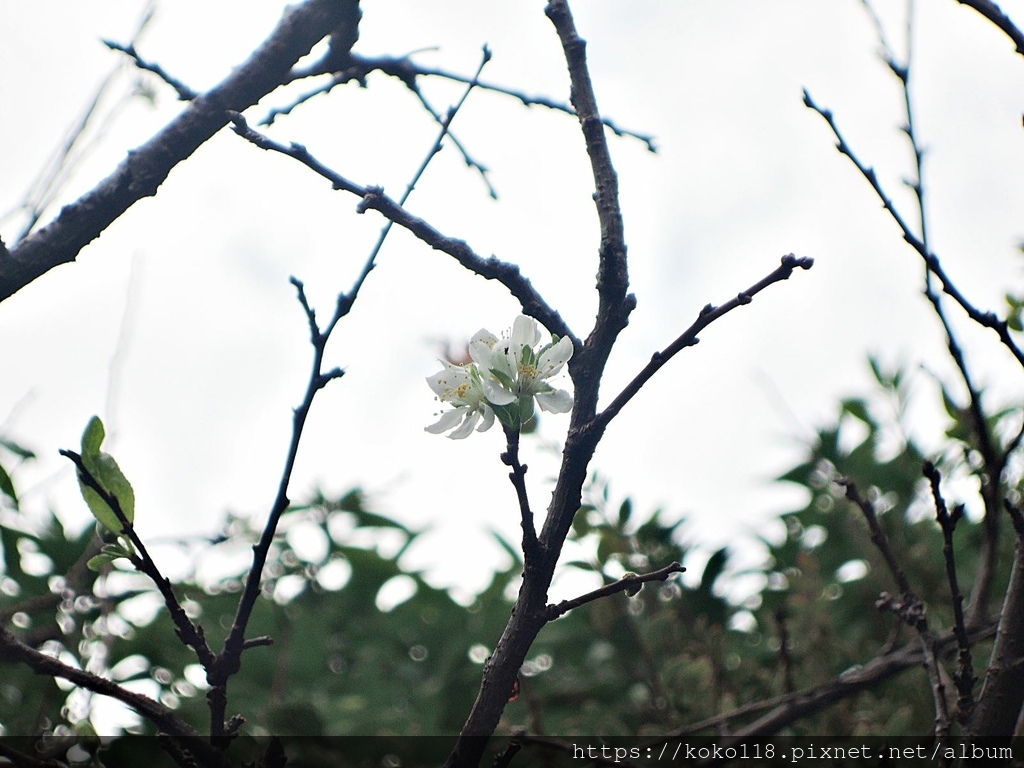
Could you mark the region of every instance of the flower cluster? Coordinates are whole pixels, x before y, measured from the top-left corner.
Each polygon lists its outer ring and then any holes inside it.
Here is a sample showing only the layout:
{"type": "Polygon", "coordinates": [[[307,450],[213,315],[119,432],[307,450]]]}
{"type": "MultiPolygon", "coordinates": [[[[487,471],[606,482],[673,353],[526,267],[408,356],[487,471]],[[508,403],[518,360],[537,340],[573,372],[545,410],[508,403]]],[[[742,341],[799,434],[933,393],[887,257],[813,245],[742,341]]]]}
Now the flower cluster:
{"type": "Polygon", "coordinates": [[[538,346],[541,335],[534,319],[521,315],[516,318],[509,338],[499,339],[485,329],[478,331],[470,340],[469,351],[472,362],[462,365],[446,363],[441,371],[427,378],[427,382],[440,401],[454,406],[452,410],[444,411],[437,422],[427,427],[426,431],[439,434],[451,429],[450,438],[459,439],[467,437],[473,430],[484,431],[491,427],[496,417],[506,427],[517,430],[534,416],[534,399],[543,411],[563,413],[571,409],[573,401],[572,393],[551,386],[547,381],[559,373],[572,356],[573,348],[570,338],[553,336],[549,344],[538,346]]]}

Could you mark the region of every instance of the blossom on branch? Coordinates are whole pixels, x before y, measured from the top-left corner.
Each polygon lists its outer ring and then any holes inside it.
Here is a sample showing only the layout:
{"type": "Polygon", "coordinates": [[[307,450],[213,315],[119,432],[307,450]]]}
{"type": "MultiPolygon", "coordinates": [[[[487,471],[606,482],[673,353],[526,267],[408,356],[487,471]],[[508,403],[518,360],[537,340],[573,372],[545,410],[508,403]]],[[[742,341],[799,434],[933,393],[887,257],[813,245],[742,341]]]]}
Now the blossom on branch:
{"type": "Polygon", "coordinates": [[[466,438],[473,430],[484,431],[490,428],[496,416],[504,426],[517,431],[534,416],[534,399],[543,411],[562,413],[570,410],[573,402],[572,394],[551,385],[548,380],[560,373],[573,354],[571,339],[553,336],[549,343],[539,346],[541,335],[535,320],[520,314],[516,319],[509,337],[500,339],[485,329],[478,331],[470,340],[469,351],[472,362],[462,365],[445,364],[442,370],[427,379],[428,384],[441,401],[453,404],[454,409],[442,413],[438,421],[425,429],[437,435],[453,428],[448,437],[455,439],[466,438]]]}

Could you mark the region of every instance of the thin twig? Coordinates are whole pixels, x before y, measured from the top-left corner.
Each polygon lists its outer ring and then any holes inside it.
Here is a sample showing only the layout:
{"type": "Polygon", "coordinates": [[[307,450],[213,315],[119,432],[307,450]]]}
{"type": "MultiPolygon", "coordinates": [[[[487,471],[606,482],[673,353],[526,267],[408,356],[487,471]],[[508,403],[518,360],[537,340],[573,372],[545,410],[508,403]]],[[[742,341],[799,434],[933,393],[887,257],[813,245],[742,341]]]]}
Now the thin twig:
{"type": "Polygon", "coordinates": [[[785,605],[779,605],[774,615],[779,635],[779,659],[783,672],[784,691],[788,694],[794,692],[796,688],[793,671],[794,665],[787,621],[788,617],[785,605]]]}
{"type": "Polygon", "coordinates": [[[1011,520],[1019,541],[1024,542],[1024,515],[1019,508],[1008,500],[1004,500],[1004,504],[1007,511],[1011,518],[1011,520]]]}
{"type": "MultiPolygon", "coordinates": [[[[454,138],[450,132],[450,127],[455,117],[463,107],[468,97],[476,85],[478,78],[492,56],[490,49],[484,45],[482,52],[482,57],[473,80],[469,82],[463,94],[457,103],[451,107],[443,118],[438,117],[440,130],[433,144],[425,155],[423,160],[411,179],[398,203],[399,206],[404,206],[432,160],[442,150],[443,140],[447,137],[454,138]]],[[[394,224],[394,220],[388,219],[383,227],[368,260],[367,265],[351,293],[357,293],[359,288],[372,268],[385,240],[394,224]]]]}
{"type": "MultiPolygon", "coordinates": [[[[61,145],[43,168],[17,208],[9,212],[22,211],[28,213],[28,219],[13,242],[19,242],[35,229],[43,215],[64,188],[75,169],[96,146],[106,127],[129,102],[131,95],[123,97],[111,107],[99,129],[92,134],[92,142],[83,145],[82,141],[98,113],[104,94],[114,82],[122,67],[118,64],[99,84],[77,122],[71,127],[61,145]]],[[[154,2],[150,1],[144,8],[131,39],[137,41],[146,29],[153,16],[154,2]]]]}
{"type": "Polygon", "coordinates": [[[629,590],[634,594],[644,584],[651,581],[664,581],[673,574],[686,571],[677,561],[661,569],[644,574],[629,574],[614,582],[572,599],[563,601],[557,604],[548,604],[545,614],[546,621],[552,621],[562,616],[571,610],[598,599],[629,590]]]}
{"type": "MultiPolygon", "coordinates": [[[[958,339],[947,316],[940,295],[934,291],[932,270],[926,264],[924,271],[924,293],[941,323],[947,339],[947,347],[966,387],[972,429],[977,439],[977,447],[983,459],[984,471],[979,473],[985,512],[985,537],[972,596],[969,623],[979,622],[986,612],[997,567],[1000,511],[998,499],[998,483],[1006,460],[996,446],[983,408],[981,394],[974,382],[958,339]]],[[[927,253],[930,249],[928,234],[928,217],[925,203],[924,162],[925,152],[918,138],[913,100],[910,87],[913,57],[914,1],[907,0],[906,39],[906,55],[904,63],[900,64],[885,37],[880,21],[867,0],[863,1],[875,25],[882,49],[883,60],[901,83],[906,121],[904,129],[914,156],[915,180],[905,182],[913,190],[917,202],[921,245],[927,253]]]]}
{"type": "Polygon", "coordinates": [[[301,145],[294,143],[287,146],[274,141],[248,126],[239,114],[231,116],[236,131],[244,138],[262,149],[283,154],[296,160],[331,182],[334,189],[346,191],[361,198],[356,211],[376,210],[390,221],[404,228],[432,248],[446,253],[467,269],[487,279],[494,279],[503,284],[520,303],[524,312],[538,320],[552,333],[572,339],[576,349],[581,343],[568,327],[558,312],[551,308],[514,263],[501,261],[493,256],[485,259],[476,254],[465,241],[443,235],[426,222],[412,215],[403,206],[386,195],[381,187],[362,186],[342,176],[321,163],[301,145]]]}
{"type": "Polygon", "coordinates": [[[929,250],[909,226],[881,185],[874,169],[863,164],[854,153],[839,130],[832,112],[817,105],[813,100],[808,91],[804,89],[804,104],[825,119],[837,140],[837,149],[850,160],[869,183],[886,210],[901,229],[905,241],[913,247],[923,258],[926,266],[939,281],[944,292],[953,298],[973,321],[996,332],[1002,342],[1022,367],[1024,367],[1024,352],[1013,339],[1007,322],[992,312],[983,312],[971,304],[950,279],[937,256],[929,250]]]}
{"type": "MultiPolygon", "coordinates": [[[[212,687],[209,697],[211,708],[211,728],[216,743],[223,746],[235,729],[225,722],[228,680],[240,667],[242,651],[271,643],[269,638],[243,639],[258,594],[263,572],[280,518],[289,506],[288,490],[305,422],[317,392],[331,381],[341,377],[344,372],[338,368],[323,372],[323,361],[326,345],[338,322],[349,313],[372,268],[391,227],[390,220],[383,229],[350,290],[339,294],[333,316],[323,328],[319,326],[315,311],[308,302],[302,282],[296,278],[291,279],[308,322],[311,343],[314,349],[314,361],[303,402],[294,410],[292,437],[277,493],[259,542],[254,549],[254,557],[230,633],[214,670],[209,676],[212,687]]],[[[408,199],[433,157],[438,153],[452,121],[473,88],[471,83],[462,98],[450,111],[437,138],[409,183],[402,198],[403,203],[408,199]]],[[[231,117],[237,133],[257,144],[265,138],[248,128],[243,117],[235,112],[231,117]]],[[[490,52],[485,48],[478,74],[490,57],[490,52]]]]}
{"type": "Polygon", "coordinates": [[[790,254],[783,257],[779,267],[743,292],[719,306],[708,304],[701,311],[696,321],[662,351],[653,354],[650,361],[595,419],[602,426],[607,425],[656,373],[677,353],[699,342],[698,334],[709,325],[737,307],[749,304],[755,295],[772,284],[788,279],[796,268],[809,269],[813,266],[813,258],[798,258],[790,254]]]}
{"type": "MultiPolygon", "coordinates": [[[[212,687],[208,695],[211,711],[211,737],[216,747],[226,747],[232,734],[230,723],[225,721],[228,679],[241,669],[241,657],[244,650],[252,644],[245,639],[245,632],[258,596],[263,572],[280,518],[289,506],[288,490],[305,424],[317,392],[333,380],[341,377],[345,372],[338,368],[324,372],[323,367],[324,354],[330,331],[321,331],[317,323],[315,312],[309,304],[301,281],[291,278],[309,325],[311,341],[314,351],[310,375],[302,401],[293,411],[292,433],[276,496],[259,541],[254,547],[253,562],[246,579],[233,622],[223,649],[207,672],[207,678],[212,687]]],[[[342,302],[343,293],[329,327],[333,330],[343,306],[351,307],[351,301],[342,302]]]]}
{"type": "Polygon", "coordinates": [[[146,547],[125,514],[116,495],[107,491],[89,470],[81,456],[73,451],[63,449],[58,452],[68,458],[75,464],[78,476],[82,483],[93,490],[113,512],[122,527],[120,534],[127,537],[139,554],[131,558],[132,564],[152,580],[162,596],[175,627],[176,633],[183,643],[194,650],[200,663],[207,671],[214,662],[215,657],[206,640],[202,626],[191,621],[175,595],[170,580],[163,576],[155,562],[149,554],[146,547]]]}
{"type": "Polygon", "coordinates": [[[973,687],[977,680],[974,674],[969,638],[965,623],[963,608],[963,596],[958,583],[953,544],[953,535],[957,524],[963,515],[963,507],[958,505],[950,514],[941,492],[941,474],[931,461],[924,463],[923,473],[930,483],[936,511],[936,517],[942,532],[944,545],[943,552],[947,578],[950,588],[954,614],[954,632],[958,646],[958,667],[953,679],[958,690],[957,715],[959,722],[966,725],[974,708],[973,687]]]}
{"type": "MultiPolygon", "coordinates": [[[[288,105],[271,110],[260,124],[269,125],[279,116],[288,114],[302,104],[318,95],[327,93],[338,85],[355,81],[365,85],[365,79],[371,73],[377,71],[399,80],[415,93],[419,93],[418,77],[437,77],[455,82],[470,83],[469,77],[441,69],[420,66],[407,57],[367,57],[352,53],[348,58],[344,69],[333,73],[332,80],[321,87],[304,94],[288,105]]],[[[517,90],[485,82],[479,82],[477,86],[484,90],[511,97],[528,107],[539,106],[577,117],[576,111],[570,106],[546,97],[531,96],[517,90]]],[[[622,128],[610,119],[603,118],[602,123],[618,137],[640,140],[650,153],[658,153],[654,137],[622,128]]],[[[327,73],[332,71],[319,65],[310,69],[295,71],[293,80],[327,73]]]]}
{"type": "Polygon", "coordinates": [[[137,68],[153,73],[175,90],[180,101],[190,101],[197,97],[198,93],[170,74],[160,65],[143,59],[138,53],[134,44],[130,43],[126,45],[109,40],[103,40],[104,45],[113,50],[121,52],[130,57],[137,68]]]}
{"type": "Polygon", "coordinates": [[[507,439],[507,450],[501,454],[501,461],[511,468],[509,477],[515,489],[520,509],[523,534],[522,544],[524,556],[524,564],[531,568],[539,554],[539,547],[533,513],[530,506],[525,481],[527,466],[520,463],[518,454],[520,433],[518,429],[505,427],[504,431],[507,439]]]}
{"type": "Polygon", "coordinates": [[[67,764],[63,762],[50,758],[38,757],[29,753],[15,749],[5,743],[0,742],[0,757],[5,758],[8,764],[21,768],[67,768],[67,764]]]}
{"type": "Polygon", "coordinates": [[[912,592],[908,579],[891,548],[887,537],[879,524],[876,511],[873,504],[861,495],[854,481],[848,478],[840,478],[837,482],[845,491],[847,497],[861,509],[869,528],[870,540],[882,555],[901,593],[907,594],[912,592]]]}
{"type": "Polygon", "coordinates": [[[84,670],[67,665],[52,656],[27,646],[6,629],[0,626],[0,661],[24,664],[38,674],[65,679],[80,687],[114,699],[137,711],[162,731],[172,736],[181,744],[203,760],[203,764],[211,766],[227,765],[222,755],[208,744],[193,727],[168,708],[148,697],[126,689],[111,681],[84,670]]]}
{"type": "Polygon", "coordinates": [[[940,744],[948,743],[950,722],[941,670],[938,663],[937,640],[929,629],[925,604],[911,588],[907,577],[895,558],[888,541],[878,522],[874,505],[860,495],[854,483],[845,477],[838,482],[846,491],[847,495],[861,510],[868,524],[872,541],[882,554],[897,584],[901,594],[897,596],[883,591],[876,603],[876,607],[891,611],[916,630],[918,634],[924,662],[931,685],[936,714],[935,721],[935,735],[940,744]]]}

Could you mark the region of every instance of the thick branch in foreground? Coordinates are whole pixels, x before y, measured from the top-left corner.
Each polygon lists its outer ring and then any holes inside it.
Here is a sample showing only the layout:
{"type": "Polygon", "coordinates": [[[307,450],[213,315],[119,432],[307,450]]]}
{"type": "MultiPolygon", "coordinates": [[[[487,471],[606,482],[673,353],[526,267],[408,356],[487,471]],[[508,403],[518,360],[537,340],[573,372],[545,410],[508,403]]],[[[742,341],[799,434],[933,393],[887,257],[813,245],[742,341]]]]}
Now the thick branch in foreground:
{"type": "Polygon", "coordinates": [[[109,177],[73,203],[65,206],[55,220],[0,255],[0,302],[56,266],[74,261],[81,250],[99,235],[139,199],[154,195],[173,167],[190,156],[229,121],[228,112],[245,110],[286,81],[292,68],[319,41],[337,29],[359,24],[358,0],[308,0],[288,11],[270,37],[220,85],[193,100],[180,115],[143,146],[131,152],[109,177]]]}
{"type": "Polygon", "coordinates": [[[998,632],[989,662],[984,683],[975,708],[970,730],[974,740],[995,740],[1008,743],[1014,732],[1024,704],[1024,542],[1018,538],[1010,581],[1000,616],[998,632]]]}
{"type": "Polygon", "coordinates": [[[36,674],[65,679],[80,687],[115,699],[134,709],[192,753],[203,766],[228,765],[222,755],[203,740],[199,733],[170,709],[148,697],[128,690],[113,682],[86,671],[64,664],[54,657],[27,646],[6,629],[0,626],[0,661],[24,664],[33,670],[36,674]]]}
{"type": "Polygon", "coordinates": [[[583,412],[596,410],[601,373],[618,333],[626,326],[630,314],[635,305],[635,297],[627,293],[629,284],[623,220],[620,205],[617,175],[611,159],[607,138],[590,75],[586,57],[586,41],[579,36],[567,0],[551,0],[544,9],[555,28],[562,46],[571,82],[570,100],[578,116],[595,183],[594,197],[600,226],[600,245],[596,288],[599,296],[597,319],[586,345],[578,351],[570,365],[578,408],[583,412]]]}
{"type": "Polygon", "coordinates": [[[1018,54],[1024,55],[1024,34],[1001,9],[993,0],[958,0],[959,3],[972,8],[991,22],[1008,36],[1014,43],[1018,54]]]}

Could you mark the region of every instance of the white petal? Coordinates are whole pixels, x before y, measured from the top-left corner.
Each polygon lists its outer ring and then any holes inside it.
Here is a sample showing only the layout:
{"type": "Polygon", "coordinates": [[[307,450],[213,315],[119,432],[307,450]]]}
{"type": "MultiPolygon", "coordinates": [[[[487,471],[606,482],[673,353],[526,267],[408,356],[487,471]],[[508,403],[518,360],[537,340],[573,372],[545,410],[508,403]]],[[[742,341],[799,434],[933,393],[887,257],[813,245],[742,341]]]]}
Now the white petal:
{"type": "Polygon", "coordinates": [[[488,379],[483,382],[484,395],[491,404],[500,406],[507,405],[514,401],[516,397],[499,383],[492,379],[488,379]]]}
{"type": "Polygon", "coordinates": [[[556,389],[550,392],[544,392],[536,394],[536,399],[542,410],[554,413],[563,413],[571,410],[573,402],[573,395],[566,391],[556,389]]]}
{"type": "Polygon", "coordinates": [[[488,430],[493,425],[495,418],[494,412],[489,408],[485,408],[483,412],[483,417],[481,423],[477,428],[477,432],[483,432],[488,430]]]}
{"type": "Polygon", "coordinates": [[[471,339],[471,344],[479,342],[485,344],[489,347],[493,347],[497,341],[497,337],[492,333],[486,329],[481,328],[471,339]]]}
{"type": "Polygon", "coordinates": [[[442,370],[431,376],[426,377],[426,381],[435,394],[440,397],[447,387],[448,374],[447,369],[442,369],[442,370]]]}
{"type": "Polygon", "coordinates": [[[538,367],[542,378],[548,378],[558,373],[572,356],[573,350],[573,346],[571,340],[567,337],[563,337],[558,342],[543,353],[540,358],[538,367]]]}
{"type": "Polygon", "coordinates": [[[528,346],[532,347],[537,344],[540,337],[536,321],[531,318],[524,315],[518,315],[514,322],[511,337],[512,347],[517,350],[524,346],[528,346]]]}
{"type": "Polygon", "coordinates": [[[433,424],[426,427],[425,431],[435,434],[440,434],[457,425],[464,415],[461,409],[454,409],[442,413],[438,421],[433,424]]]}
{"type": "Polygon", "coordinates": [[[471,434],[479,418],[479,413],[476,411],[470,411],[461,425],[447,436],[452,439],[462,439],[471,434]]]}

